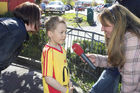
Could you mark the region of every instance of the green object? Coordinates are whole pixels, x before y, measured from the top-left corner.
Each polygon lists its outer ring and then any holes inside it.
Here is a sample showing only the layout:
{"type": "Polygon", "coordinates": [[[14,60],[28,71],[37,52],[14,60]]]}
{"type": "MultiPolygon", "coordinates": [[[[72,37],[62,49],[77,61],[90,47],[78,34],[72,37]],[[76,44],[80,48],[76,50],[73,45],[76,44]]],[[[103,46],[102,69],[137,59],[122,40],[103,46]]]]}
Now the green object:
{"type": "Polygon", "coordinates": [[[92,23],[94,23],[94,16],[93,18],[94,14],[94,13],[92,9],[91,8],[87,8],[87,22],[92,23]]]}

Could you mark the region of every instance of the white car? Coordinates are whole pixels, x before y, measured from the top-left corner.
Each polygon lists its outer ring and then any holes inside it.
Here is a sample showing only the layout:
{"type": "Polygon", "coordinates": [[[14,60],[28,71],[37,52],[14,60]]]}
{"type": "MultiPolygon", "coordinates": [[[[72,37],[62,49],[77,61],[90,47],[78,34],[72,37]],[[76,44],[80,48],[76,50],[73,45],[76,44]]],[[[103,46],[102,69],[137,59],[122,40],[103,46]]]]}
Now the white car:
{"type": "Polygon", "coordinates": [[[51,1],[46,7],[46,12],[52,12],[50,13],[56,12],[60,12],[58,13],[64,14],[65,12],[65,4],[64,6],[63,2],[59,1],[51,1]]]}

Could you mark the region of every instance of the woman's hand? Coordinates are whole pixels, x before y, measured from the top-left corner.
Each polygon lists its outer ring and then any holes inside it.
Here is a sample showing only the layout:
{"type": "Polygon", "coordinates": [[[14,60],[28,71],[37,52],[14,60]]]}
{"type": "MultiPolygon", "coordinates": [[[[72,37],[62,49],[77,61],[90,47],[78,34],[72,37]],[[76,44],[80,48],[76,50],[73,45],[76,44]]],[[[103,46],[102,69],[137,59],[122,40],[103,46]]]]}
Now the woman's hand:
{"type": "MultiPolygon", "coordinates": [[[[94,65],[95,64],[95,60],[96,58],[94,54],[85,54],[91,61],[94,65]]],[[[80,57],[83,62],[85,62],[85,60],[81,57],[80,57]]]]}

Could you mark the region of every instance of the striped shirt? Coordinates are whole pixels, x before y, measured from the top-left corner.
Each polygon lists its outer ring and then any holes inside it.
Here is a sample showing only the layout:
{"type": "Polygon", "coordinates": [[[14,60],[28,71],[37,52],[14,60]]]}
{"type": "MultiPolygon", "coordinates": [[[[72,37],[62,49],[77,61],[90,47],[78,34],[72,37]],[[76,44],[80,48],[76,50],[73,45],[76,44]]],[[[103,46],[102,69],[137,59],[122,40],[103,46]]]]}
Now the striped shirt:
{"type": "MultiPolygon", "coordinates": [[[[127,32],[125,35],[124,43],[125,47],[125,55],[126,61],[123,67],[124,68],[119,69],[120,73],[122,77],[122,84],[120,93],[140,93],[140,39],[135,35],[130,32],[127,32]]],[[[108,58],[107,56],[97,55],[96,56],[96,61],[95,65],[101,67],[105,67],[109,66],[107,64],[107,58],[108,58]]]]}

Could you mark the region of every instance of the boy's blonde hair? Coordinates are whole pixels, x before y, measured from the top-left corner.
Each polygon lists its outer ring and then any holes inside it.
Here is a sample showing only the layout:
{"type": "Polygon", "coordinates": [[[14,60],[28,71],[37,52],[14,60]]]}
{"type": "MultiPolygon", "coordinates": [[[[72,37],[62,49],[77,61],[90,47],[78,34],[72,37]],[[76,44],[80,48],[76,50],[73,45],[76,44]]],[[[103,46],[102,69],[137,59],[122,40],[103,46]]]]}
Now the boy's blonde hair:
{"type": "Polygon", "coordinates": [[[48,31],[52,31],[53,32],[56,28],[59,23],[63,23],[66,24],[65,20],[61,17],[57,16],[52,16],[54,17],[50,17],[47,21],[46,19],[45,25],[46,33],[48,40],[50,40],[50,37],[48,35],[48,31]]]}
{"type": "Polygon", "coordinates": [[[52,16],[54,17],[50,17],[45,23],[46,32],[50,31],[54,31],[59,23],[63,23],[66,24],[64,19],[62,17],[56,16],[52,16]]]}

